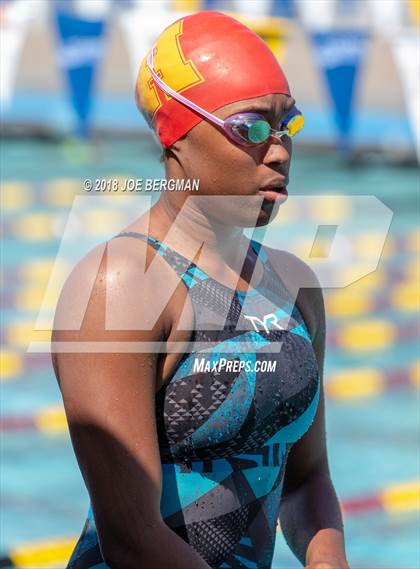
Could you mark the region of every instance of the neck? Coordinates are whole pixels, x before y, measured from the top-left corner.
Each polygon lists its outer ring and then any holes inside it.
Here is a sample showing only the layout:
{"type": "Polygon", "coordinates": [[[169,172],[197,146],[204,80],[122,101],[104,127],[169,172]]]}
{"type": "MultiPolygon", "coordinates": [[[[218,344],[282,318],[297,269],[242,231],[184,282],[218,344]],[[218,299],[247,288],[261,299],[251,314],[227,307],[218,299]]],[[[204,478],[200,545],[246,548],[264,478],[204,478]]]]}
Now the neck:
{"type": "MultiPolygon", "coordinates": [[[[194,251],[204,243],[205,255],[205,261],[207,265],[214,265],[223,262],[235,269],[235,260],[238,256],[238,251],[243,249],[246,242],[242,227],[229,224],[218,219],[216,207],[211,196],[205,196],[191,192],[162,192],[159,201],[150,210],[149,230],[151,234],[163,239],[172,230],[170,238],[166,241],[168,245],[176,248],[179,252],[183,251],[188,258],[188,251],[194,251]]],[[[167,179],[187,179],[188,176],[174,152],[173,155],[165,158],[165,170],[167,179]]]]}
{"type": "Polygon", "coordinates": [[[238,253],[238,248],[244,241],[243,228],[236,226],[229,226],[206,214],[198,203],[201,200],[187,199],[183,196],[179,203],[169,193],[164,192],[157,203],[151,208],[149,222],[150,234],[164,237],[172,230],[170,241],[166,241],[168,245],[185,251],[194,250],[203,243],[205,244],[206,256],[207,260],[221,258],[229,265],[232,265],[238,253]]]}
{"type": "MultiPolygon", "coordinates": [[[[258,271],[254,271],[254,254],[249,251],[248,247],[249,243],[243,231],[243,227],[233,225],[218,218],[223,209],[212,200],[213,196],[183,192],[162,192],[159,201],[149,210],[148,229],[149,234],[163,241],[169,246],[194,262],[202,269],[215,278],[234,288],[237,282],[238,275],[243,274],[244,262],[248,257],[246,274],[247,280],[254,287],[254,277],[257,282],[261,281],[262,266],[258,271]]],[[[165,160],[166,179],[189,179],[177,159],[173,157],[165,160]]],[[[226,195],[224,199],[230,199],[226,195]]]]}

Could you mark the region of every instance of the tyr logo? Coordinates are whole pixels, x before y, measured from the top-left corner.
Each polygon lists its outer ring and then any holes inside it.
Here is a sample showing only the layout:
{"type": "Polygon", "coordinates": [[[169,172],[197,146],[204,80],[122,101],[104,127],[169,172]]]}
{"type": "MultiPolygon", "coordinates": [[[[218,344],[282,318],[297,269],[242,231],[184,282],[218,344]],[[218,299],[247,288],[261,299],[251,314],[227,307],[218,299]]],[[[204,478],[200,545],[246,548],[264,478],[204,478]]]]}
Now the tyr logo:
{"type": "Polygon", "coordinates": [[[280,330],[284,330],[285,328],[279,324],[277,316],[273,313],[271,313],[263,316],[263,320],[255,316],[250,316],[244,315],[244,319],[245,318],[251,321],[256,331],[259,331],[258,323],[262,326],[267,333],[269,333],[269,324],[272,323],[276,328],[280,330]]]}

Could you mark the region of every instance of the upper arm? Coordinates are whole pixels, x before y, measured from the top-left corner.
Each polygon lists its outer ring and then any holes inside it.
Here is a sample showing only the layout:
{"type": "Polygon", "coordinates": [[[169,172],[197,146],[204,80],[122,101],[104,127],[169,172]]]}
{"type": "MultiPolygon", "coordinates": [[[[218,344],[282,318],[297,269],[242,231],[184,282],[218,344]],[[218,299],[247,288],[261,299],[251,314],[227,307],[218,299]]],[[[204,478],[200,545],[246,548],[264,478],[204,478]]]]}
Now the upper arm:
{"type": "Polygon", "coordinates": [[[140,309],[147,314],[149,304],[145,299],[156,291],[150,291],[132,259],[123,257],[108,268],[105,253],[98,268],[94,261],[95,255],[87,256],[75,269],[64,286],[56,312],[53,341],[58,343],[54,349],[55,363],[72,441],[80,468],[89,492],[102,549],[112,548],[115,543],[123,547],[137,542],[141,536],[146,536],[146,528],[160,523],[161,467],[155,419],[155,400],[157,352],[142,353],[134,347],[126,351],[129,342],[157,342],[164,339],[167,324],[162,315],[151,330],[105,330],[105,304],[117,303],[120,311],[140,309]],[[61,325],[77,305],[77,299],[83,298],[83,288],[86,284],[88,271],[95,271],[94,283],[80,329],[73,331],[64,331],[61,325]],[[59,345],[68,341],[77,342],[78,350],[71,353],[62,352],[59,345]],[[97,342],[102,342],[105,347],[98,347],[97,342]]]}
{"type": "Polygon", "coordinates": [[[316,472],[323,472],[328,474],[328,467],[325,420],[325,406],[323,380],[326,329],[324,301],[321,286],[315,274],[309,266],[292,254],[267,248],[272,262],[291,294],[296,295],[296,303],[308,328],[318,366],[320,386],[319,401],[316,413],[313,422],[306,432],[291,448],[287,461],[283,493],[286,494],[299,486],[312,474],[316,472]]]}

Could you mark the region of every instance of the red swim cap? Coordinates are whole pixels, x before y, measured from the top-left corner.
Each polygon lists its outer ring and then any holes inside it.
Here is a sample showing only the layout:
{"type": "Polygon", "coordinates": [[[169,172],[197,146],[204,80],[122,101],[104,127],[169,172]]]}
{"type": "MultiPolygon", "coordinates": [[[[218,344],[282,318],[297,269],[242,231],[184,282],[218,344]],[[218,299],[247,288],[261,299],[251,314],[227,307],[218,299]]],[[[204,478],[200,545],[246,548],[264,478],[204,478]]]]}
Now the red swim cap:
{"type": "MultiPolygon", "coordinates": [[[[290,95],[289,87],[283,71],[271,50],[261,38],[247,27],[231,17],[216,11],[201,11],[178,20],[166,28],[155,43],[154,71],[173,89],[210,112],[234,102],[274,93],[290,95]]],[[[186,106],[170,97],[157,87],[146,64],[148,53],[142,62],[136,84],[136,102],[149,125],[154,128],[163,146],[167,148],[204,119],[186,106]]]]}

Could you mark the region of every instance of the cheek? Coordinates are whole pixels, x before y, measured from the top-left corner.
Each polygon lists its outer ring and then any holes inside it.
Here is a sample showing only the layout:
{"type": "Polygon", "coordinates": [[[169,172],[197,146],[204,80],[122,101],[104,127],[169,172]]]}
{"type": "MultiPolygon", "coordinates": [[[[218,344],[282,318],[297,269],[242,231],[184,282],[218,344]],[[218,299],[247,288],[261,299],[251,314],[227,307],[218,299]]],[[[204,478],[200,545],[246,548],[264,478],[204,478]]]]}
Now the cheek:
{"type": "Polygon", "coordinates": [[[192,136],[188,154],[188,178],[200,178],[200,190],[207,194],[246,194],[255,192],[255,175],[257,168],[255,157],[233,144],[220,134],[218,137],[210,137],[205,141],[201,136],[195,144],[192,136]]]}
{"type": "Polygon", "coordinates": [[[287,151],[289,155],[289,163],[292,156],[293,144],[293,143],[291,138],[289,138],[285,141],[284,146],[287,151]]]}

